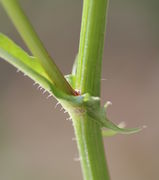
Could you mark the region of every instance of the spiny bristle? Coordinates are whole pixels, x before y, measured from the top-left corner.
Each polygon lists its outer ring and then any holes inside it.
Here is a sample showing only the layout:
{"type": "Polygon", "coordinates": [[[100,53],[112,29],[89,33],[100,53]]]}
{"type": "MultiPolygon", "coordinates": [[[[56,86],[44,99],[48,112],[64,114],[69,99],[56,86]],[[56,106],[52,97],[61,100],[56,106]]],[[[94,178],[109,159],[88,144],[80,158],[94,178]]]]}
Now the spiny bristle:
{"type": "Polygon", "coordinates": [[[119,123],[118,126],[120,128],[125,128],[126,127],[126,123],[123,121],[119,123]]]}
{"type": "Polygon", "coordinates": [[[61,107],[60,111],[61,111],[65,108],[61,107]]]}
{"type": "Polygon", "coordinates": [[[57,102],[55,106],[56,109],[57,107],[60,103],[61,102],[57,102]]]}
{"type": "Polygon", "coordinates": [[[104,81],[108,79],[102,78],[101,81],[104,81]]]}
{"type": "Polygon", "coordinates": [[[112,105],[112,102],[111,101],[107,101],[107,105],[112,105]]]}
{"type": "Polygon", "coordinates": [[[143,125],[142,127],[143,129],[147,128],[147,125],[143,125]]]}
{"type": "Polygon", "coordinates": [[[112,106],[112,102],[111,101],[107,101],[105,105],[104,106],[105,109],[107,109],[111,104],[112,106]]]}
{"type": "Polygon", "coordinates": [[[44,94],[48,91],[44,89],[45,90],[41,93],[44,94]]]}
{"type": "Polygon", "coordinates": [[[39,83],[35,82],[33,84],[34,86],[39,83]]]}
{"type": "Polygon", "coordinates": [[[40,85],[36,88],[39,89],[41,86],[40,85]]]}
{"type": "Polygon", "coordinates": [[[47,97],[48,100],[52,95],[53,94],[49,94],[47,97]]]}
{"type": "Polygon", "coordinates": [[[75,156],[74,161],[78,162],[82,159],[80,157],[76,157],[75,156]]]}
{"type": "Polygon", "coordinates": [[[73,118],[69,117],[67,118],[65,119],[67,120],[71,120],[73,118]]]}

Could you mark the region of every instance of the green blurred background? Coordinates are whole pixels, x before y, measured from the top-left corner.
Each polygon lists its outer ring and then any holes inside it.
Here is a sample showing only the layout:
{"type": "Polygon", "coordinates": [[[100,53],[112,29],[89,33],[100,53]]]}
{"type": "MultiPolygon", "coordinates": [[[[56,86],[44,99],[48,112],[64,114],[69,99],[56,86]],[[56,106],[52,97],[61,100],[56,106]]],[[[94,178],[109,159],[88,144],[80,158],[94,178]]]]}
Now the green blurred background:
{"type": "MultiPolygon", "coordinates": [[[[125,121],[129,127],[133,127],[145,125],[149,127],[138,134],[126,136],[120,135],[110,138],[104,138],[106,153],[112,180],[159,180],[159,174],[158,170],[159,164],[159,113],[159,25],[159,1],[155,0],[134,0],[115,0],[110,1],[109,12],[107,27],[106,41],[104,50],[102,78],[107,78],[102,83],[102,103],[109,99],[114,105],[108,109],[108,115],[113,121],[117,123],[125,121]]],[[[32,81],[20,73],[16,73],[16,69],[0,59],[0,180],[7,180],[82,180],[80,164],[73,159],[79,158],[76,146],[76,142],[71,139],[74,138],[72,122],[64,120],[69,116],[60,112],[60,106],[55,110],[56,101],[52,98],[46,99],[47,95],[42,95],[42,93],[34,87],[32,81]]],[[[51,55],[64,74],[70,73],[73,62],[78,51],[78,47],[82,7],[82,1],[76,0],[47,0],[43,1],[21,0],[21,3],[34,26],[51,55]]],[[[5,33],[24,48],[27,50],[21,39],[2,8],[0,6],[0,32],[5,33]]]]}

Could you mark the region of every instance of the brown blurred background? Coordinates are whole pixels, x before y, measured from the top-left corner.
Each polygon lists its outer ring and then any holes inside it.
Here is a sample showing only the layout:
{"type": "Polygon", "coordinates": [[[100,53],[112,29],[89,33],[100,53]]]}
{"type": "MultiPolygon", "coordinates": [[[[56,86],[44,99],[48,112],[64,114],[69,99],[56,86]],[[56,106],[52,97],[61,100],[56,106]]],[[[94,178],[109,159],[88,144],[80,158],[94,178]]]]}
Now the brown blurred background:
{"type": "MultiPolygon", "coordinates": [[[[104,47],[103,68],[102,77],[108,79],[102,82],[102,101],[111,100],[114,105],[108,109],[109,116],[116,124],[124,120],[130,128],[147,124],[148,128],[137,134],[128,136],[120,135],[110,138],[104,138],[106,153],[112,180],[159,180],[159,139],[159,70],[159,25],[158,21],[159,15],[159,1],[155,0],[149,1],[115,0],[110,2],[105,48],[104,47]]],[[[60,106],[55,110],[56,101],[52,98],[46,99],[47,95],[42,95],[42,93],[33,86],[33,81],[22,75],[22,73],[16,73],[16,69],[0,59],[0,180],[7,180],[82,180],[80,164],[73,159],[78,157],[76,142],[72,140],[74,133],[71,121],[66,121],[67,115],[60,112],[60,106]]],[[[21,3],[30,19],[48,50],[64,74],[70,73],[73,62],[78,50],[78,46],[82,6],[82,1],[66,0],[47,0],[43,1],[21,0],[21,3]]],[[[3,10],[0,6],[0,32],[4,33],[26,49],[18,34],[3,10]]]]}

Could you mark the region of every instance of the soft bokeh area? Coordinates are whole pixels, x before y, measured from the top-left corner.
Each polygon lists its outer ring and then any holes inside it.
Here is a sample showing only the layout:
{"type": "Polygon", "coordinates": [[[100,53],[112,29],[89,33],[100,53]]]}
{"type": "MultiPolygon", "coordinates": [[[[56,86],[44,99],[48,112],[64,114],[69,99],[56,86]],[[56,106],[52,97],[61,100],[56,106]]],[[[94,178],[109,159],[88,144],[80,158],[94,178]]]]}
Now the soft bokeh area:
{"type": "MultiPolygon", "coordinates": [[[[159,1],[155,0],[148,1],[116,0],[112,0],[110,4],[107,28],[106,41],[104,50],[102,78],[107,79],[102,84],[102,103],[108,100],[112,101],[113,105],[109,108],[108,113],[109,117],[116,123],[125,121],[128,127],[133,127],[147,125],[148,127],[138,134],[132,135],[120,135],[109,138],[104,138],[105,149],[112,180],[159,180],[159,174],[158,170],[159,164],[159,92],[159,25],[158,21],[159,17],[159,1]]],[[[66,121],[68,115],[60,112],[60,107],[55,108],[56,101],[53,98],[47,99],[47,94],[43,95],[33,84],[33,81],[26,77],[21,73],[17,73],[15,68],[0,59],[0,180],[81,180],[82,176],[79,162],[74,160],[79,158],[74,137],[74,133],[71,121],[66,121]]],[[[78,45],[79,39],[82,8],[82,1],[76,0],[40,0],[36,1],[28,0],[21,0],[21,3],[39,35],[57,64],[65,75],[70,73],[72,64],[78,51],[78,45]]],[[[21,39],[2,8],[0,6],[0,32],[4,33],[26,49],[21,39]]]]}

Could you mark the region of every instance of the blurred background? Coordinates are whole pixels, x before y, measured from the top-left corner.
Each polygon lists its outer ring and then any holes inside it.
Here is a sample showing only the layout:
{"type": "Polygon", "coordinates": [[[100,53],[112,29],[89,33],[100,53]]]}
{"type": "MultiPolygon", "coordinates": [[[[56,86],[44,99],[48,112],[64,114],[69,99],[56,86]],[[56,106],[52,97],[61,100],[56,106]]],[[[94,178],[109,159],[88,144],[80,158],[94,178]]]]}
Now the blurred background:
{"type": "MultiPolygon", "coordinates": [[[[104,138],[105,149],[112,180],[159,180],[159,175],[158,171],[159,163],[159,126],[159,32],[159,1],[155,0],[147,1],[149,0],[112,0],[109,5],[109,13],[107,26],[106,41],[104,50],[102,78],[107,79],[102,84],[102,104],[109,99],[113,104],[108,111],[109,118],[116,123],[125,121],[128,127],[133,127],[147,125],[148,127],[138,134],[126,136],[120,135],[109,138],[104,138]]],[[[52,98],[46,99],[47,95],[42,95],[42,93],[33,86],[33,81],[19,73],[16,73],[16,69],[0,59],[0,179],[5,180],[64,180],[82,180],[80,164],[74,160],[79,157],[75,141],[73,141],[74,135],[72,124],[70,121],[66,121],[67,115],[60,112],[60,107],[55,109],[56,100],[52,98]]],[[[78,47],[82,8],[82,1],[76,0],[40,0],[36,1],[28,0],[20,0],[22,5],[42,40],[57,64],[64,74],[69,74],[76,55],[78,51],[78,47]]],[[[2,8],[0,6],[0,32],[4,33],[20,45],[27,50],[18,34],[2,8]]]]}

